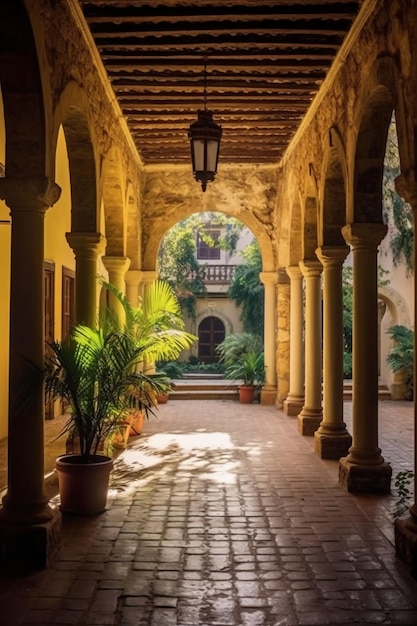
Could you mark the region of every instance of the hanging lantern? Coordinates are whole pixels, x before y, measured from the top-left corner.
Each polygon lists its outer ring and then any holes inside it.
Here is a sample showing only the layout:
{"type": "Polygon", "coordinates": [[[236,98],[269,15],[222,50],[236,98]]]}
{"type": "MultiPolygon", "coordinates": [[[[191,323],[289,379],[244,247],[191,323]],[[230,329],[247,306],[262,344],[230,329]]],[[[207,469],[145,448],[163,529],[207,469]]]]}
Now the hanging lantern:
{"type": "Polygon", "coordinates": [[[215,123],[212,118],[212,112],[207,109],[206,105],[207,95],[206,84],[207,80],[206,73],[206,63],[205,61],[204,72],[204,110],[198,111],[198,117],[197,121],[191,124],[189,130],[188,135],[190,142],[193,174],[196,181],[201,182],[203,193],[206,189],[207,183],[214,180],[217,170],[220,142],[222,131],[221,126],[215,123]]]}
{"type": "Polygon", "coordinates": [[[190,140],[193,174],[196,180],[201,183],[203,192],[206,190],[207,183],[214,180],[217,170],[220,141],[222,133],[222,127],[215,123],[212,118],[212,112],[206,109],[198,111],[198,120],[190,125],[188,136],[190,140]]]}

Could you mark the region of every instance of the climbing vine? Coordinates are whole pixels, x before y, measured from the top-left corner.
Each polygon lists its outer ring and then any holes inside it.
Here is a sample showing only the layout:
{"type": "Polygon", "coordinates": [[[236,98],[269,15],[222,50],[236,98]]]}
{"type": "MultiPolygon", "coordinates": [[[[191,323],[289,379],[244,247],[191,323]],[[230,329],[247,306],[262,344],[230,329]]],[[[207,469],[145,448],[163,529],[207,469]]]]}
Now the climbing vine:
{"type": "Polygon", "coordinates": [[[396,130],[395,116],[393,115],[388,134],[384,165],[383,188],[383,206],[385,221],[391,225],[390,247],[394,266],[404,263],[406,268],[407,273],[414,273],[413,246],[414,237],[413,234],[413,227],[414,219],[413,212],[409,204],[405,203],[401,197],[397,194],[395,187],[395,179],[400,173],[400,166],[398,148],[398,140],[396,130]]]}

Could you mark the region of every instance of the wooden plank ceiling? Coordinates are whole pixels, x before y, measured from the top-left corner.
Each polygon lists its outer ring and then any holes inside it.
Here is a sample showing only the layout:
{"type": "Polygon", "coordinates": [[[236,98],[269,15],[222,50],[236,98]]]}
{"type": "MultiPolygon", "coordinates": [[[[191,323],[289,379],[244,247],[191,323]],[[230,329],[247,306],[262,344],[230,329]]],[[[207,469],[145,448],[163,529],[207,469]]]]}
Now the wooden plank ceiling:
{"type": "Polygon", "coordinates": [[[190,124],[197,119],[197,111],[204,108],[205,61],[207,106],[213,113],[213,119],[223,127],[219,163],[275,163],[281,158],[326,75],[359,10],[361,0],[80,0],[82,9],[137,148],[145,163],[190,163],[190,152],[187,134],[190,124]]]}

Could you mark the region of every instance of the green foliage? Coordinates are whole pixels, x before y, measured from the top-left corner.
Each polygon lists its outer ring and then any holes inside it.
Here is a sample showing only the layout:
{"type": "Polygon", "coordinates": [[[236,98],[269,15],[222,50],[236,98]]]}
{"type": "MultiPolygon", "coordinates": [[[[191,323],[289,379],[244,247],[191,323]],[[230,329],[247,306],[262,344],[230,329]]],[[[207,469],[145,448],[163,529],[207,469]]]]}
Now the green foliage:
{"type": "Polygon", "coordinates": [[[263,346],[259,336],[249,333],[235,334],[226,335],[225,339],[216,348],[220,358],[220,362],[225,364],[225,374],[228,379],[243,379],[245,384],[251,384],[260,385],[264,380],[264,359],[263,346]]]}
{"type": "Polygon", "coordinates": [[[192,373],[209,373],[224,374],[224,368],[223,364],[216,362],[210,363],[206,363],[198,361],[197,357],[189,360],[185,365],[185,371],[192,373]]]}
{"type": "Polygon", "coordinates": [[[383,187],[383,208],[385,215],[385,220],[392,223],[393,232],[390,239],[390,247],[393,254],[393,262],[395,266],[401,263],[405,264],[407,272],[414,273],[414,261],[413,254],[414,238],[413,231],[414,217],[413,212],[409,204],[405,203],[396,191],[395,184],[395,179],[400,173],[400,166],[398,148],[398,140],[396,130],[395,116],[393,116],[389,129],[386,147],[386,151],[384,164],[383,187]]]}
{"type": "Polygon", "coordinates": [[[411,505],[412,492],[409,488],[414,479],[414,472],[410,470],[403,470],[405,471],[398,472],[395,478],[395,486],[398,498],[395,503],[393,514],[394,518],[399,518],[407,512],[411,505]]]}
{"type": "Polygon", "coordinates": [[[207,212],[193,215],[181,221],[169,230],[163,239],[158,254],[158,269],[160,278],[168,282],[175,291],[182,309],[190,318],[195,319],[197,296],[206,294],[206,288],[201,275],[201,266],[197,259],[196,240],[197,231],[207,245],[212,245],[228,251],[233,251],[236,247],[240,232],[243,226],[239,221],[219,213],[207,212]],[[226,233],[214,241],[210,234],[210,229],[221,229],[226,233]]]}
{"type": "Polygon", "coordinates": [[[235,301],[236,305],[241,307],[241,320],[243,324],[244,332],[263,337],[264,327],[264,287],[259,278],[259,274],[262,270],[262,261],[260,248],[255,240],[244,250],[243,255],[246,263],[237,267],[235,274],[227,293],[228,297],[235,301]]]}
{"type": "Polygon", "coordinates": [[[196,296],[207,292],[204,283],[199,273],[199,264],[196,258],[196,243],[194,230],[189,220],[183,220],[168,231],[161,244],[158,254],[158,267],[160,278],[166,281],[175,291],[183,311],[191,318],[195,318],[196,296]]]}
{"type": "Polygon", "coordinates": [[[61,434],[76,434],[79,438],[81,455],[87,463],[90,456],[96,454],[100,443],[110,434],[116,431],[134,407],[152,413],[155,405],[152,392],[158,393],[164,390],[167,384],[166,376],[160,374],[146,375],[137,370],[136,366],[143,360],[143,346],[133,342],[129,333],[118,331],[105,332],[101,329],[97,329],[77,324],[70,336],[63,342],[49,342],[45,360],[45,394],[47,399],[64,401],[69,406],[69,419],[61,434]]]}
{"type": "MultiPolygon", "coordinates": [[[[164,360],[176,360],[183,350],[189,349],[197,339],[197,337],[185,331],[179,300],[171,287],[166,281],[158,280],[145,288],[144,295],[138,306],[132,306],[124,295],[111,284],[101,279],[102,286],[115,296],[123,308],[125,319],[122,324],[122,330],[128,333],[136,344],[142,346],[143,358],[149,362],[164,360]]],[[[101,320],[101,326],[105,329],[115,330],[120,328],[120,323],[113,310],[107,309],[105,318],[101,320]]]]}
{"type": "Polygon", "coordinates": [[[168,378],[172,380],[175,379],[180,379],[184,377],[185,366],[182,362],[174,361],[159,361],[156,365],[156,370],[165,373],[168,378]]]}
{"type": "Polygon", "coordinates": [[[388,333],[395,343],[387,356],[387,362],[393,372],[403,371],[405,376],[405,383],[408,390],[410,399],[413,395],[414,357],[414,331],[402,325],[395,325],[388,329],[388,333]]]}

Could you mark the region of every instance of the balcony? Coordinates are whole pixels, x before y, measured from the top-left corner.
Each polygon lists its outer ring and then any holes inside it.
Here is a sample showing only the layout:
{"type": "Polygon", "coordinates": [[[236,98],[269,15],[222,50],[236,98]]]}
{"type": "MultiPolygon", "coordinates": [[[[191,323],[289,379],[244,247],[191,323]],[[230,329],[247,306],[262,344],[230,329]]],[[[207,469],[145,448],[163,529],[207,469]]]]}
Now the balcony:
{"type": "MultiPolygon", "coordinates": [[[[235,265],[201,265],[198,271],[199,277],[203,280],[206,285],[230,284],[235,274],[237,266],[235,265]]],[[[189,274],[191,278],[197,278],[197,271],[193,271],[189,274]]]]}

